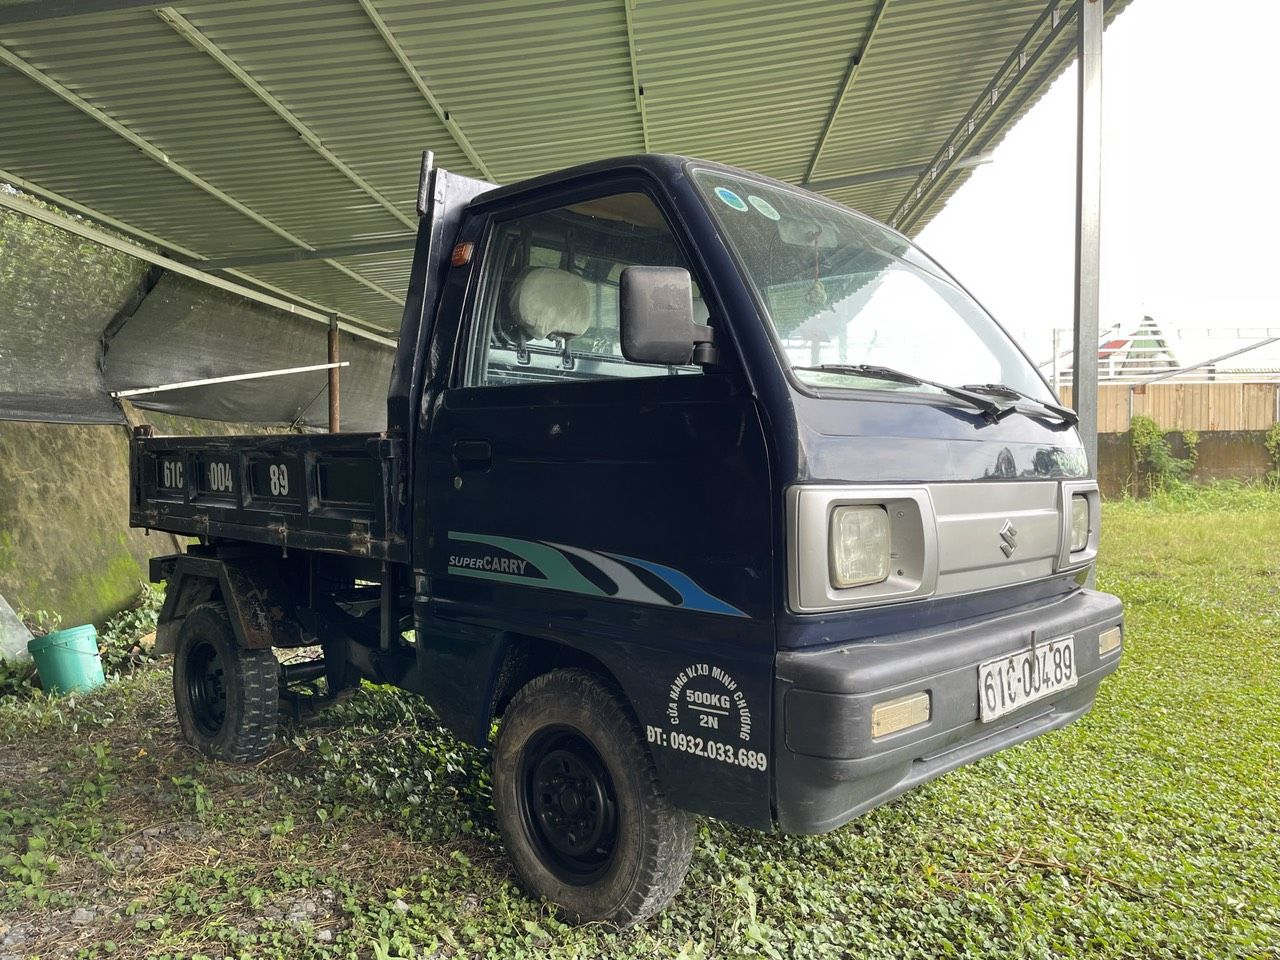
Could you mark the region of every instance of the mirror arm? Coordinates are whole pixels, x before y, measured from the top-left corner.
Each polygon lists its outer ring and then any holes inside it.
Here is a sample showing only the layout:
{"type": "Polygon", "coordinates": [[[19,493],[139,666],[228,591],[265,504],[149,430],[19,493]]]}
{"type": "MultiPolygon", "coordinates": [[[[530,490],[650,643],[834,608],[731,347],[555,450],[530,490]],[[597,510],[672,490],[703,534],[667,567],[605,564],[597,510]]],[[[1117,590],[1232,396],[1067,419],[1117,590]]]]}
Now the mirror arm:
{"type": "Polygon", "coordinates": [[[718,364],[719,350],[715,343],[715,334],[713,329],[706,325],[697,325],[695,331],[696,340],[691,356],[691,362],[699,366],[718,364]]]}

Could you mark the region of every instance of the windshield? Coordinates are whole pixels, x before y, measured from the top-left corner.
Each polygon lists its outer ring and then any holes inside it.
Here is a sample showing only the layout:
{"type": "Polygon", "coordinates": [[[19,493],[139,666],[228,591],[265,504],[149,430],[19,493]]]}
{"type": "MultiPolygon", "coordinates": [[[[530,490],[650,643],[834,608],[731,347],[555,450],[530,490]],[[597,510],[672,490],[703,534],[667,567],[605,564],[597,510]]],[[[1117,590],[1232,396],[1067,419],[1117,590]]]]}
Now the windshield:
{"type": "Polygon", "coordinates": [[[1046,384],[995,321],[934,262],[900,235],[848,209],[793,190],[712,170],[694,170],[694,179],[766,311],[781,350],[798,380],[816,386],[934,393],[934,388],[876,378],[869,374],[809,369],[825,365],[876,365],[947,384],[1002,383],[1038,400],[1053,400],[1046,384]]]}

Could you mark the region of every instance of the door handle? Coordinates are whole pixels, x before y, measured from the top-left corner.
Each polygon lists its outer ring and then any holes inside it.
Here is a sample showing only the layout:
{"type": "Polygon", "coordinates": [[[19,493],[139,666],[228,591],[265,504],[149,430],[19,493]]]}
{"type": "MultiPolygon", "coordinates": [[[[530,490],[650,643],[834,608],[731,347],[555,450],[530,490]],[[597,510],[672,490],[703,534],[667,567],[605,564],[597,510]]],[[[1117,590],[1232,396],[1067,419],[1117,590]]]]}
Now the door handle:
{"type": "Polygon", "coordinates": [[[492,461],[491,443],[487,440],[459,440],[453,444],[453,457],[458,473],[469,470],[482,471],[490,468],[492,461]]]}

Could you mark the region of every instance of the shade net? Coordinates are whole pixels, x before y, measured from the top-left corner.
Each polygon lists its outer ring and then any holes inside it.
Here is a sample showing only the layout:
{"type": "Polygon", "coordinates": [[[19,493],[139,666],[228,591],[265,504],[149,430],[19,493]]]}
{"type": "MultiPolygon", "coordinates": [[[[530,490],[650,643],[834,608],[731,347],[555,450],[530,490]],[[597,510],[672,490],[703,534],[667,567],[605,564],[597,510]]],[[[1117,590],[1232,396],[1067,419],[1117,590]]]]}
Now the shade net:
{"type": "MultiPolygon", "coordinates": [[[[184,381],[327,363],[327,330],[323,324],[284,313],[180,277],[165,276],[105,346],[103,381],[109,391],[184,381]]],[[[129,398],[137,407],[216,420],[325,426],[327,422],[327,370],[179,389],[129,398]]],[[[388,347],[341,333],[339,357],[351,365],[340,370],[341,427],[345,430],[383,430],[392,351],[388,347]]]]}
{"type": "Polygon", "coordinates": [[[122,422],[122,416],[106,392],[98,365],[99,337],[146,275],[146,264],[111,249],[83,241],[55,227],[10,211],[0,211],[0,418],[70,422],[122,422]]]}
{"type": "MultiPolygon", "coordinates": [[[[53,226],[10,212],[0,214],[0,418],[62,422],[122,422],[123,417],[109,395],[110,391],[327,363],[327,326],[174,274],[167,274],[129,256],[77,238],[53,226]]],[[[183,416],[243,423],[293,424],[322,428],[328,424],[327,375],[326,370],[147,394],[130,398],[136,406],[183,416]]],[[[391,347],[340,333],[340,359],[351,365],[340,370],[341,427],[345,430],[383,430],[386,396],[393,353],[391,347]]]]}

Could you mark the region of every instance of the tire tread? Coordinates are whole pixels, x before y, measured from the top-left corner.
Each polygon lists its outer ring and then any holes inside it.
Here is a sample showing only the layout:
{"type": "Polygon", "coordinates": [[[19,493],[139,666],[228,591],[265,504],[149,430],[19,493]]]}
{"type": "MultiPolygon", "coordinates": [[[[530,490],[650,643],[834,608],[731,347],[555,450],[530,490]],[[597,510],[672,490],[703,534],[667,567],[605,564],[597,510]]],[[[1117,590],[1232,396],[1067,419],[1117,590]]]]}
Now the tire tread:
{"type": "MultiPolygon", "coordinates": [[[[225,684],[235,686],[243,693],[239,711],[228,710],[223,730],[207,744],[188,735],[188,740],[209,755],[232,763],[247,763],[262,759],[275,739],[279,708],[279,665],[272,650],[245,649],[237,644],[228,613],[221,602],[208,602],[195,607],[187,616],[180,632],[176,657],[184,653],[183,639],[188,632],[203,631],[219,637],[233,655],[224,658],[225,684]],[[233,724],[228,731],[226,723],[233,724]]],[[[175,663],[175,697],[177,679],[175,663]]]]}
{"type": "Polygon", "coordinates": [[[637,771],[647,821],[640,861],[626,897],[606,919],[621,929],[647,919],[667,905],[683,885],[696,842],[696,821],[693,815],[672,806],[667,799],[638,723],[620,696],[599,676],[583,669],[553,669],[535,678],[518,691],[507,710],[535,707],[540,699],[556,706],[567,701],[585,704],[603,720],[621,733],[617,738],[624,751],[619,761],[637,771]]]}

